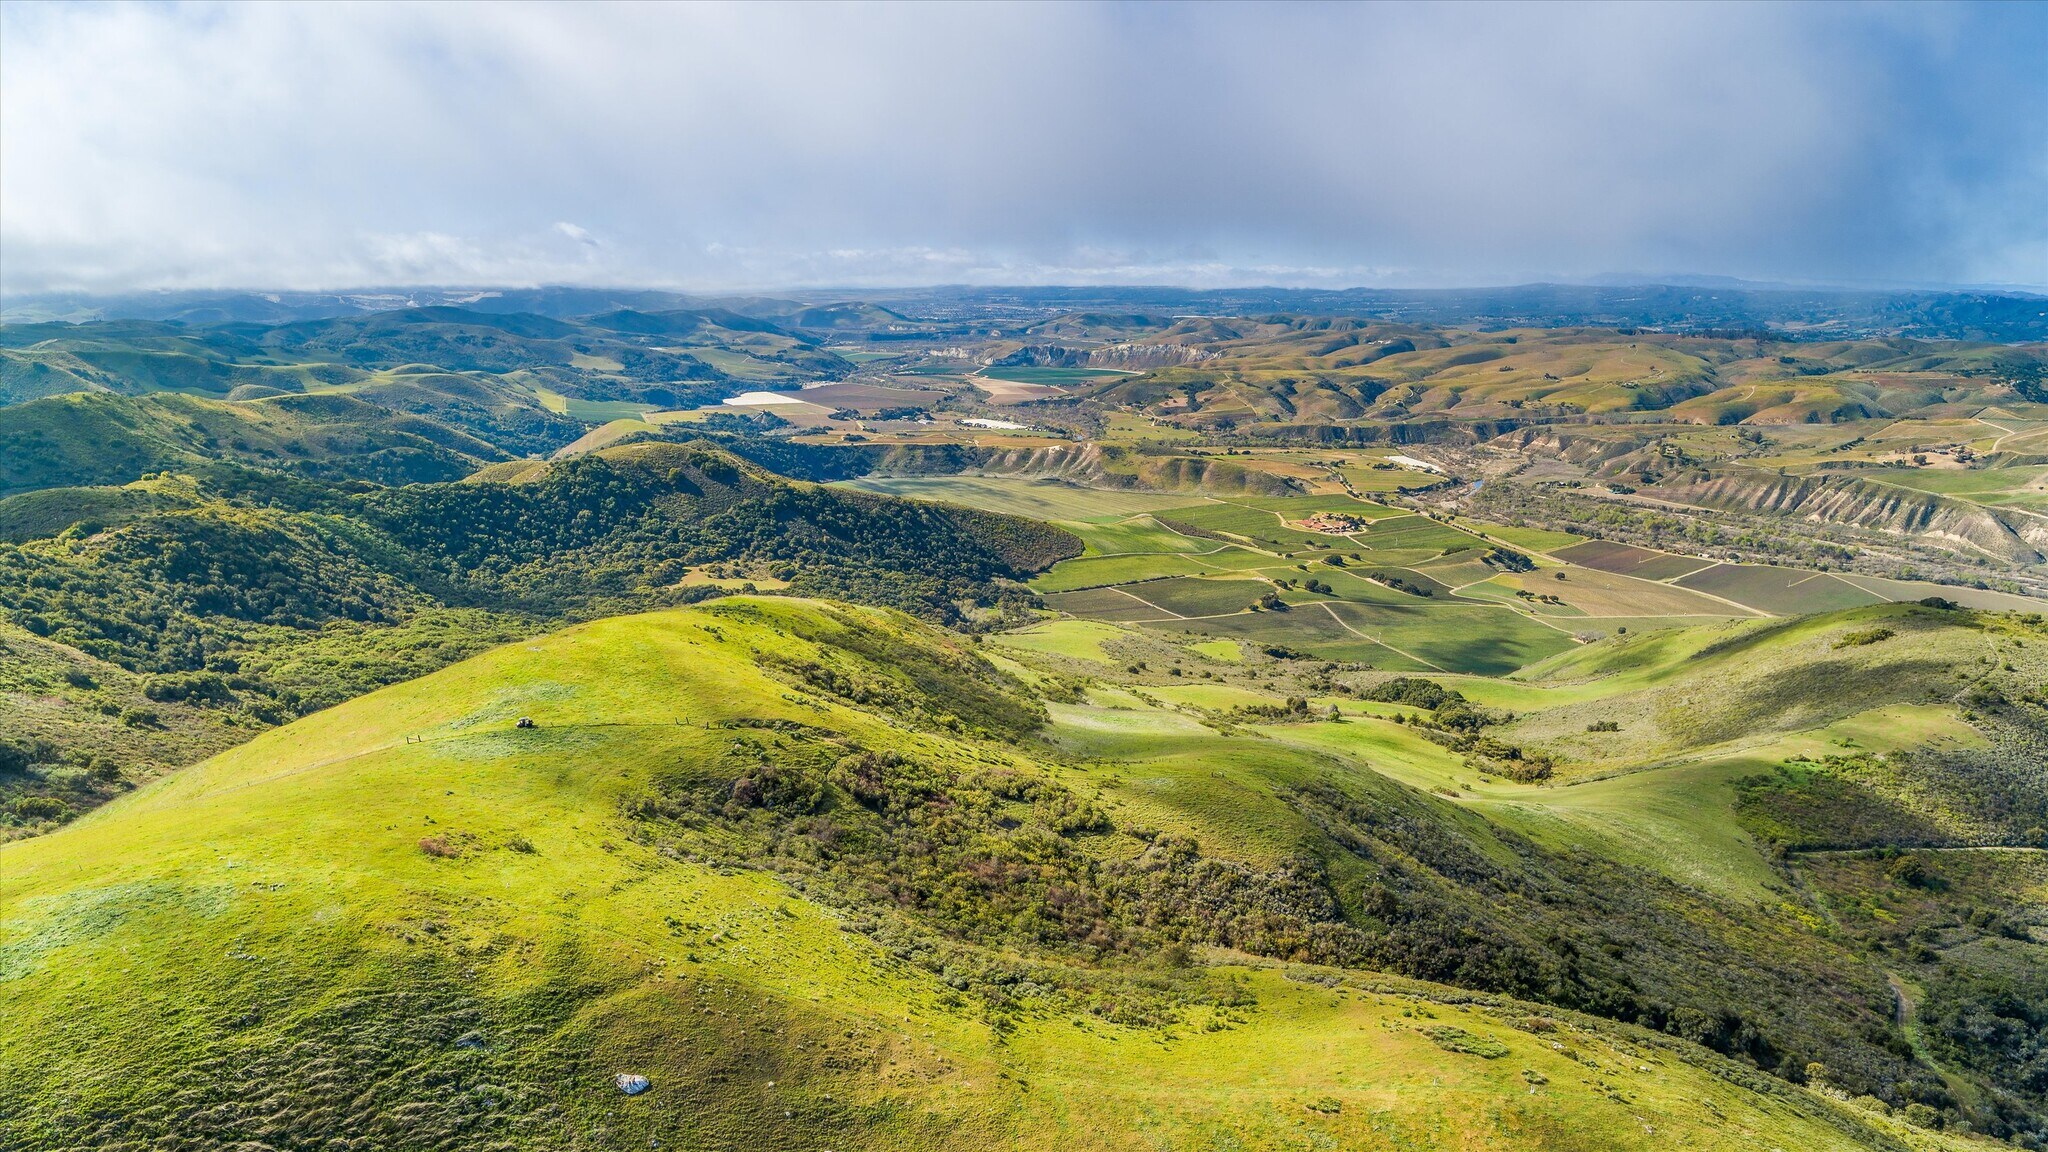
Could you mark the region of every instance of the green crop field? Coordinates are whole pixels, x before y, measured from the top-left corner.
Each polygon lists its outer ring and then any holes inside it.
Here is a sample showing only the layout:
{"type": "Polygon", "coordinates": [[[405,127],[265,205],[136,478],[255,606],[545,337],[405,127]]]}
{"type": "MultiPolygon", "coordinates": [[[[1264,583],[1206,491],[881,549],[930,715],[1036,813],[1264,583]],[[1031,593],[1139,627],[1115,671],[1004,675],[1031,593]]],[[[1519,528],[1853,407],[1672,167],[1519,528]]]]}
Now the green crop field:
{"type": "Polygon", "coordinates": [[[1148,585],[1141,584],[1128,587],[1099,587],[1067,592],[1044,594],[1044,601],[1048,608],[1084,619],[1117,622],[1156,619],[1170,614],[1143,598],[1143,591],[1148,585]]]}
{"type": "Polygon", "coordinates": [[[1064,562],[1045,574],[1034,578],[1031,586],[1041,592],[1048,593],[1106,586],[1173,576],[1186,576],[1209,571],[1196,558],[1175,553],[1159,553],[1082,558],[1064,562]]]}
{"type": "Polygon", "coordinates": [[[1488,536],[1502,540],[1512,546],[1534,552],[1548,552],[1582,542],[1583,538],[1568,532],[1561,532],[1531,527],[1494,524],[1478,521],[1469,521],[1471,528],[1488,536]]]}
{"type": "Polygon", "coordinates": [[[1772,613],[1789,614],[1826,611],[1878,602],[1883,598],[1827,574],[1767,566],[1721,564],[1678,578],[1677,586],[1704,592],[1772,613]]]}
{"type": "Polygon", "coordinates": [[[1376,551],[1407,549],[1447,549],[1463,547],[1485,548],[1484,541],[1449,525],[1425,517],[1407,516],[1378,522],[1356,537],[1357,542],[1376,551]]]}
{"type": "Polygon", "coordinates": [[[1158,579],[1125,589],[1173,614],[1186,617],[1217,615],[1244,611],[1273,588],[1269,583],[1252,579],[1221,577],[1158,579]]]}
{"type": "Polygon", "coordinates": [[[1081,537],[1087,545],[1089,555],[1115,555],[1129,553],[1193,553],[1217,551],[1224,546],[1215,541],[1183,535],[1160,525],[1148,515],[1104,523],[1062,521],[1063,525],[1081,537]]]}
{"type": "Polygon", "coordinates": [[[1315,546],[1336,548],[1349,545],[1347,539],[1340,535],[1304,531],[1286,526],[1287,516],[1279,512],[1238,503],[1226,501],[1212,504],[1164,509],[1156,513],[1160,519],[1171,524],[1182,524],[1247,540],[1256,545],[1285,551],[1315,546]]]}
{"type": "Polygon", "coordinates": [[[1127,374],[1111,370],[1079,368],[1026,366],[1000,366],[983,369],[978,375],[993,379],[1018,383],[1050,385],[1085,384],[1127,374]]]}
{"type": "Polygon", "coordinates": [[[1444,671],[1502,675],[1573,646],[1569,635],[1507,610],[1476,607],[1430,607],[1344,603],[1331,608],[1352,629],[1444,671]]]}

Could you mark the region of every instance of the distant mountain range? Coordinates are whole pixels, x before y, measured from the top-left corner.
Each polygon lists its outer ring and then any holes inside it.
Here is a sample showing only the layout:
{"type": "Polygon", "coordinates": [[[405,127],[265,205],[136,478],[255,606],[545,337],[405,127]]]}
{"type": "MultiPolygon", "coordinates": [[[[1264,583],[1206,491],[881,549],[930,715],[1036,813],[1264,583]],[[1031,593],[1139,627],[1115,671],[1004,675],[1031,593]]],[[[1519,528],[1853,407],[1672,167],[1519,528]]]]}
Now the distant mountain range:
{"type": "Polygon", "coordinates": [[[870,328],[896,314],[907,320],[930,322],[1008,317],[1027,319],[1080,310],[1154,311],[1239,316],[1275,313],[1358,316],[1406,322],[1501,327],[1650,327],[1667,330],[1761,330],[1812,338],[1895,336],[2018,343],[2048,339],[2048,297],[2019,290],[1864,290],[1760,284],[1714,277],[1673,277],[1662,283],[1539,284],[1471,289],[1295,289],[1254,287],[1208,290],[1155,286],[1067,287],[939,287],[859,290],[811,290],[784,296],[714,297],[655,290],[571,287],[518,288],[377,288],[325,293],[244,291],[164,291],[117,295],[53,294],[8,296],[0,308],[5,322],[141,319],[201,324],[232,322],[279,324],[420,307],[454,307],[489,313],[527,313],[558,318],[584,317],[624,309],[647,312],[714,307],[755,318],[819,328],[838,327],[819,308],[858,304],[864,311],[847,321],[870,328]]]}

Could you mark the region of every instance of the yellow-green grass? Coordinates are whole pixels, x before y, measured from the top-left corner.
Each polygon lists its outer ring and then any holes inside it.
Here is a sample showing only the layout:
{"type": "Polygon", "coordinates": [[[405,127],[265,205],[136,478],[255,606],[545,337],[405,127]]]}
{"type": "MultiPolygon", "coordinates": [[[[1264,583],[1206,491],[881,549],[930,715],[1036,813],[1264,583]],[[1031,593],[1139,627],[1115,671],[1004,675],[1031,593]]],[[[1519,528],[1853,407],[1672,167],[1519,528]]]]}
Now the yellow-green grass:
{"type": "Polygon", "coordinates": [[[2048,611],[2048,601],[1994,590],[1865,576],[1860,574],[1837,573],[1837,579],[1888,600],[1902,602],[1935,597],[1949,600],[1967,607],[2001,611],[2036,612],[2048,611]]]}
{"type": "Polygon", "coordinates": [[[579,420],[595,423],[639,417],[643,414],[658,409],[658,405],[625,401],[595,401],[569,397],[550,389],[536,387],[534,391],[536,397],[547,410],[579,420]]]}
{"type": "Polygon", "coordinates": [[[1363,493],[1392,493],[1404,487],[1416,488],[1425,487],[1440,478],[1428,473],[1398,467],[1385,469],[1366,466],[1342,466],[1335,470],[1357,491],[1363,493]]]}
{"type": "Polygon", "coordinates": [[[1442,671],[1428,661],[1400,652],[1351,629],[1327,609],[1320,607],[1302,607],[1283,612],[1246,612],[1199,620],[1129,617],[1146,621],[1144,626],[1165,636],[1198,635],[1255,647],[1283,647],[1332,661],[1355,661],[1377,669],[1408,671],[1442,671]]]}
{"type": "Polygon", "coordinates": [[[1571,533],[1524,526],[1503,525],[1474,520],[1464,520],[1461,525],[1520,549],[1533,552],[1546,552],[1581,542],[1584,538],[1571,533]]]}
{"type": "Polygon", "coordinates": [[[1086,545],[1085,556],[1116,555],[1135,553],[1193,553],[1214,552],[1226,547],[1215,541],[1187,536],[1160,525],[1148,514],[1110,522],[1059,521],[1060,526],[1080,536],[1086,545]]]}
{"type": "Polygon", "coordinates": [[[1244,659],[1241,648],[1235,641],[1218,640],[1197,642],[1187,645],[1188,649],[1212,660],[1230,663],[1241,663],[1244,659]]]}
{"type": "Polygon", "coordinates": [[[1127,590],[1174,615],[1185,617],[1201,617],[1245,611],[1273,588],[1269,583],[1255,579],[1215,576],[1196,576],[1154,580],[1127,590]]]}
{"type": "Polygon", "coordinates": [[[2017,497],[2024,501],[2048,498],[2048,465],[1990,468],[1910,468],[1862,469],[1851,473],[1855,478],[1899,486],[1940,495],[1960,496],[1984,502],[1986,497],[2017,497]]]}
{"type": "Polygon", "coordinates": [[[689,570],[677,583],[677,587],[714,587],[730,591],[748,589],[763,591],[778,591],[789,587],[789,581],[765,574],[737,576],[716,576],[701,566],[689,570]]]}
{"type": "Polygon", "coordinates": [[[1363,533],[1354,534],[1354,542],[1375,550],[1431,548],[1440,550],[1462,547],[1485,548],[1485,542],[1452,526],[1424,517],[1411,515],[1377,521],[1363,533]]]}
{"type": "Polygon", "coordinates": [[[1405,511],[1381,504],[1344,495],[1269,496],[1239,496],[1230,498],[1226,502],[1279,513],[1289,520],[1297,520],[1319,513],[1335,513],[1366,521],[1374,521],[1408,515],[1405,511]]]}
{"type": "Polygon", "coordinates": [[[1089,620],[1123,622],[1161,619],[1170,617],[1170,613],[1143,598],[1144,584],[1084,589],[1071,592],[1044,594],[1044,603],[1048,608],[1089,620]]]}
{"type": "Polygon", "coordinates": [[[1111,659],[1102,644],[1124,637],[1123,629],[1094,621],[1063,619],[1046,621],[1023,629],[1004,633],[996,641],[1003,646],[1075,659],[1106,663],[1111,659]]]}
{"type": "Polygon", "coordinates": [[[558,451],[555,455],[561,457],[580,455],[613,445],[629,436],[643,432],[654,432],[659,430],[655,424],[640,418],[622,418],[611,420],[593,429],[558,451]]]}
{"type": "Polygon", "coordinates": [[[1459,599],[1481,600],[1502,604],[1543,617],[1581,619],[1587,617],[1584,610],[1568,605],[1549,603],[1517,596],[1516,592],[1522,588],[1522,582],[1509,576],[1496,575],[1481,582],[1460,586],[1455,593],[1459,599]]]}
{"type": "Polygon", "coordinates": [[[1888,748],[1965,739],[1952,725],[1952,711],[1906,708],[1956,691],[1950,667],[1994,651],[1995,636],[1950,621],[1949,614],[1913,606],[1883,605],[1825,616],[1729,625],[1613,638],[1560,655],[1521,673],[1544,687],[1536,691],[1474,681],[1455,685],[1479,703],[1516,710],[1513,737],[1554,749],[1566,757],[1568,775],[1611,770],[1681,755],[1779,755],[1839,753],[1858,732],[1889,728],[1898,734],[1888,748]],[[1606,720],[1620,724],[1618,732],[1593,733],[1587,726],[1606,720]],[[1875,711],[1876,718],[1839,731],[1834,727],[1875,711]],[[1876,642],[1856,643],[1856,637],[1882,633],[1876,642]]]}
{"type": "Polygon", "coordinates": [[[1062,592],[1178,577],[1194,576],[1209,571],[1198,559],[1182,554],[1158,553],[1079,558],[1063,562],[1030,581],[1031,588],[1042,593],[1062,592]]]}
{"type": "MultiPolygon", "coordinates": [[[[309,717],[107,806],[56,833],[0,849],[0,1130],[11,1148],[93,1145],[110,1126],[158,1124],[193,1098],[221,1105],[169,1137],[231,1139],[269,1126],[306,1145],[336,1134],[404,1147],[430,1131],[450,1145],[556,1146],[560,1132],[593,1132],[626,1147],[1038,1148],[1873,1148],[1884,1135],[1922,1149],[1963,1147],[1735,1067],[1674,1040],[1526,1004],[1358,974],[1224,962],[1187,979],[1239,982],[1235,1005],[1198,1001],[1157,1027],[1026,1011],[1002,1032],[940,977],[841,927],[840,915],[760,871],[716,869],[639,843],[621,806],[661,775],[711,758],[736,738],[728,722],[808,724],[923,756],[1032,767],[1007,745],[929,733],[811,696],[765,674],[759,656],[813,653],[794,633],[830,623],[804,602],[742,599],[712,607],[597,622],[504,649],[309,717]],[[348,1079],[388,1042],[408,1060],[359,1085],[348,1079]],[[648,1096],[621,1097],[610,1077],[630,1070],[654,1080],[648,1096]],[[255,1059],[264,1076],[210,1078],[255,1059]]],[[[1307,828],[1277,790],[1330,766],[1330,756],[1270,739],[1229,738],[1160,710],[1059,705],[1052,734],[1079,758],[1045,767],[1063,780],[1097,786],[1105,803],[1262,863],[1297,849],[1307,828]]]]}
{"type": "Polygon", "coordinates": [[[1290,517],[1284,513],[1234,501],[1220,501],[1202,505],[1163,509],[1158,514],[1162,521],[1192,525],[1197,528],[1238,538],[1260,546],[1290,550],[1317,547],[1339,550],[1355,547],[1343,534],[1306,531],[1288,526],[1288,521],[1300,517],[1290,517]]]}
{"type": "Polygon", "coordinates": [[[765,382],[794,379],[802,375],[794,366],[762,359],[739,351],[699,346],[688,348],[687,354],[710,365],[726,376],[751,382],[765,382]]]}
{"type": "Polygon", "coordinates": [[[1770,770],[1774,762],[1758,756],[1737,756],[1630,773],[1622,776],[1532,790],[1528,797],[1480,796],[1476,803],[1494,819],[1555,848],[1583,848],[1597,842],[1603,854],[1665,875],[1684,884],[1740,900],[1774,905],[1783,901],[1782,884],[1758,848],[1733,818],[1734,780],[1770,770]]]}

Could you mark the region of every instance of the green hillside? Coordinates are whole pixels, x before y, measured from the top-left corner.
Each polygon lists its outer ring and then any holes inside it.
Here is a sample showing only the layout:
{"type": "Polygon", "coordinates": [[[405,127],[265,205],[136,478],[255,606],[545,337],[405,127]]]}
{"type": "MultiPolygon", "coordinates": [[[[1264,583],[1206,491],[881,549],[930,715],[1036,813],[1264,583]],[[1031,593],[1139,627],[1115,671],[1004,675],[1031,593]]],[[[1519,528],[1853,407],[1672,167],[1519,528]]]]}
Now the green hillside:
{"type": "Polygon", "coordinates": [[[0,1130],[8,1146],[326,1147],[330,1135],[420,1147],[1111,1147],[1952,1148],[1971,1146],[1819,1085],[1797,1087],[1672,1036],[1532,1002],[1304,961],[1395,929],[1414,891],[1315,878],[1319,864],[1464,884],[1561,860],[1378,774],[1246,735],[1247,760],[1185,739],[1145,741],[1172,713],[1045,702],[966,643],[891,615],[796,601],[737,600],[677,612],[606,620],[505,648],[296,722],[46,835],[0,848],[0,1130]],[[1204,824],[1206,804],[1234,793],[1271,817],[1233,834],[1204,824]],[[628,1098],[611,1081],[622,1072],[649,1077],[651,1091],[628,1098]]]}
{"type": "Polygon", "coordinates": [[[294,396],[234,404],[176,395],[129,397],[101,393],[80,393],[9,407],[0,428],[0,496],[39,489],[128,483],[152,472],[196,469],[227,460],[327,480],[363,479],[386,483],[453,480],[507,454],[491,444],[440,424],[345,396],[294,396]]]}
{"type": "MultiPolygon", "coordinates": [[[[117,488],[49,489],[0,500],[0,620],[117,669],[154,700],[199,706],[245,734],[423,672],[558,621],[695,601],[721,590],[691,576],[716,567],[732,588],[748,582],[898,607],[949,622],[986,627],[1025,610],[1034,597],[1016,581],[1082,547],[1077,539],[1034,521],[783,481],[706,445],[642,444],[520,469],[513,479],[387,487],[291,479],[277,473],[214,466],[195,477],[159,478],[117,488]]],[[[0,828],[60,819],[104,797],[81,787],[57,811],[0,811],[0,828]]],[[[160,754],[115,764],[114,779],[144,779],[153,764],[186,762],[188,746],[166,735],[160,754]]],[[[98,748],[60,723],[36,763],[55,765],[98,748]]],[[[97,694],[59,689],[49,707],[71,712],[101,703],[97,694]]],[[[0,773],[0,804],[37,786],[0,773]]]]}

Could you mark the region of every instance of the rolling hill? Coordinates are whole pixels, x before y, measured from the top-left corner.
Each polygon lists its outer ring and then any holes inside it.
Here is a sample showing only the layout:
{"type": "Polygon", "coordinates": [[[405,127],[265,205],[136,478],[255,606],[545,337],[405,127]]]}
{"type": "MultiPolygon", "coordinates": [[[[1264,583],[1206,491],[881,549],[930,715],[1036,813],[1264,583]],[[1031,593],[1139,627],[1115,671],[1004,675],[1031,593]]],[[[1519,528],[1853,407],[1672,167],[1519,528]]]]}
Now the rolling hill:
{"type": "MultiPolygon", "coordinates": [[[[78,721],[109,702],[92,684],[66,686],[67,660],[106,662],[154,700],[198,706],[245,734],[436,667],[555,621],[702,599],[752,582],[901,607],[954,623],[996,624],[1033,600],[1016,580],[1081,548],[1077,539],[1029,520],[787,482],[706,445],[641,444],[606,450],[559,464],[519,463],[508,478],[389,487],[328,483],[221,465],[121,487],[36,490],[0,501],[0,614],[50,646],[11,646],[0,664],[16,680],[53,686],[29,713],[56,717],[5,735],[38,740],[29,775],[0,774],[0,802],[20,793],[52,794],[40,781],[98,747],[78,721]]],[[[81,779],[58,809],[0,813],[0,826],[39,827],[106,797],[81,779]]],[[[173,725],[157,758],[115,762],[109,782],[146,777],[153,762],[181,763],[200,748],[173,725]]]]}
{"type": "MultiPolygon", "coordinates": [[[[803,601],[738,599],[676,612],[603,620],[504,648],[278,729],[45,836],[0,847],[0,1131],[11,1146],[320,1147],[332,1133],[425,1146],[785,1148],[1149,1147],[1231,1140],[1240,1146],[1939,1149],[1976,1146],[1928,1127],[1930,1111],[1857,1102],[1853,1053],[1910,1061],[1855,1032],[1889,1028],[1889,1009],[1838,1020],[1839,1005],[1890,992],[1846,947],[1788,913],[1730,928],[1752,949],[1778,937],[1842,959],[1794,972],[1825,983],[1748,1008],[1756,1039],[1835,1035],[1835,1050],[1792,1053],[1803,1088],[1755,1069],[1760,1047],[1728,1036],[1734,1060],[1672,1034],[1555,1003],[1612,962],[1541,878],[1571,864],[1475,810],[1404,786],[1359,760],[1300,747],[1293,727],[1232,736],[1142,704],[1044,702],[1053,675],[890,614],[803,601]],[[1512,977],[1489,934],[1526,915],[1555,915],[1552,944],[1577,961],[1517,995],[1484,989],[1512,977]],[[1386,948],[1422,908],[1469,918],[1464,952],[1346,964],[1348,941],[1386,948]],[[1491,901],[1432,905],[1429,893],[1512,878],[1491,901]],[[1446,961],[1458,988],[1388,973],[1446,961]],[[644,1094],[624,1095],[620,1075],[646,1077],[644,1094]]],[[[1646,871],[1631,871],[1604,931],[1630,924],[1625,893],[1703,901],[1646,871]]],[[[1322,728],[1391,732],[1400,725],[1364,719],[1322,728]]],[[[1650,961],[1667,946],[1651,934],[1629,944],[1650,961]]]]}

